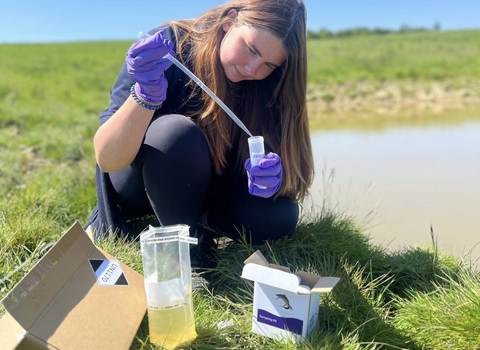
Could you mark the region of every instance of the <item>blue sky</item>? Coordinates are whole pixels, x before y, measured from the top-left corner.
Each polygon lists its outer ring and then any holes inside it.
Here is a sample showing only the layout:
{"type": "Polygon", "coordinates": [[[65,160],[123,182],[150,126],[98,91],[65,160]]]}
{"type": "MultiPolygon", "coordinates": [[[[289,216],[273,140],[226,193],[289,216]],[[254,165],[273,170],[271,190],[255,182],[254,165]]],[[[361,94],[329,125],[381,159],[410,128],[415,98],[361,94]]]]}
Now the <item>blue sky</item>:
{"type": "MultiPolygon", "coordinates": [[[[167,20],[189,18],[195,17],[214,5],[221,4],[223,0],[145,0],[141,1],[125,0],[82,0],[78,1],[54,0],[3,0],[0,11],[0,43],[31,42],[53,42],[103,40],[135,40],[140,31],[146,31],[167,20]]],[[[452,30],[472,28],[480,28],[480,0],[360,0],[304,0],[308,13],[308,29],[315,30],[325,28],[335,31],[362,26],[370,28],[378,27],[397,30],[403,25],[432,28],[437,21],[443,30],[452,30]]]]}

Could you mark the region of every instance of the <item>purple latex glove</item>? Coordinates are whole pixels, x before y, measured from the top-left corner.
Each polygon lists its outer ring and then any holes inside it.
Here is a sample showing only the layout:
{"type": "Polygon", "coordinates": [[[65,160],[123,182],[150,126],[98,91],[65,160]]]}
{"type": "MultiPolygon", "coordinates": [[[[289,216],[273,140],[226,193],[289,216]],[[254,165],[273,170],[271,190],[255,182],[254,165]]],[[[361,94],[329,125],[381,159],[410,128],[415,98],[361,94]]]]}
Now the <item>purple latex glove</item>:
{"type": "Polygon", "coordinates": [[[257,166],[251,166],[250,157],[245,163],[245,168],[247,172],[249,193],[264,198],[268,198],[277,193],[281,186],[283,172],[281,158],[276,154],[271,152],[264,156],[259,162],[257,166]],[[266,188],[260,188],[255,185],[261,186],[266,188]]]}
{"type": "Polygon", "coordinates": [[[173,57],[175,54],[172,50],[174,45],[170,40],[164,39],[161,31],[138,41],[131,46],[126,55],[126,59],[127,71],[136,83],[135,91],[139,97],[153,105],[159,104],[166,100],[167,81],[164,76],[164,72],[172,63],[167,59],[162,58],[169,52],[173,57]]]}

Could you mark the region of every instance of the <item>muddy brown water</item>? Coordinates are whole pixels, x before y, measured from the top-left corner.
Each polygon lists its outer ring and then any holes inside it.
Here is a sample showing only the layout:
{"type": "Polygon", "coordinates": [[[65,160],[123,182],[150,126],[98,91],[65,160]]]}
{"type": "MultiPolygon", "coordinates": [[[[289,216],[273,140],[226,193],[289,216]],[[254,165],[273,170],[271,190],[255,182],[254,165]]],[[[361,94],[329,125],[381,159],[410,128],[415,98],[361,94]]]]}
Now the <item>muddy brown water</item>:
{"type": "Polygon", "coordinates": [[[333,130],[312,132],[312,142],[314,151],[316,175],[311,191],[312,197],[305,205],[306,211],[319,210],[325,206],[354,217],[374,243],[384,246],[388,249],[400,249],[407,246],[432,246],[431,232],[433,231],[438,248],[448,253],[452,253],[470,263],[477,264],[480,254],[480,118],[468,116],[446,124],[433,122],[421,125],[399,125],[373,129],[344,128],[333,130]]]}

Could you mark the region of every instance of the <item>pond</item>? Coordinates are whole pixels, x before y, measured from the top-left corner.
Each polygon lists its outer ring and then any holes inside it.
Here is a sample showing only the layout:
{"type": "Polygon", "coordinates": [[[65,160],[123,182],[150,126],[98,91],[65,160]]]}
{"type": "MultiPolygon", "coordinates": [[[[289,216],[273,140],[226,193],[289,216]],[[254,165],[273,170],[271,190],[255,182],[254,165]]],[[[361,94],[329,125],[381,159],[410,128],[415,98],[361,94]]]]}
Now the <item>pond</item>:
{"type": "Polygon", "coordinates": [[[433,122],[420,125],[395,125],[372,129],[345,128],[312,132],[312,143],[314,151],[316,175],[311,191],[312,199],[305,206],[307,211],[317,211],[326,206],[356,219],[374,243],[393,249],[416,245],[425,246],[433,244],[431,233],[433,232],[438,248],[473,262],[480,256],[480,118],[465,117],[446,123],[433,122]]]}

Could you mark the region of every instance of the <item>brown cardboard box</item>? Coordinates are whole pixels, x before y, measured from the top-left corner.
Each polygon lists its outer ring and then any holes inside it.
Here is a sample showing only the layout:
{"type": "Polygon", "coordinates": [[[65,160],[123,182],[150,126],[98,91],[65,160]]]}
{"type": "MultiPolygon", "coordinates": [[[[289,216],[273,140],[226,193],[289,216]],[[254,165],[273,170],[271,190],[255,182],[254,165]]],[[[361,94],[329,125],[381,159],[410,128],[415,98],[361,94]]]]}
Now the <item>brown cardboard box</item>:
{"type": "Polygon", "coordinates": [[[146,301],[143,276],[95,246],[79,224],[75,223],[33,268],[10,292],[2,301],[7,312],[0,320],[0,349],[34,350],[38,349],[107,350],[129,349],[146,311],[146,301]]]}

